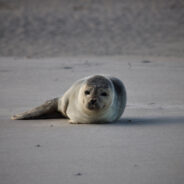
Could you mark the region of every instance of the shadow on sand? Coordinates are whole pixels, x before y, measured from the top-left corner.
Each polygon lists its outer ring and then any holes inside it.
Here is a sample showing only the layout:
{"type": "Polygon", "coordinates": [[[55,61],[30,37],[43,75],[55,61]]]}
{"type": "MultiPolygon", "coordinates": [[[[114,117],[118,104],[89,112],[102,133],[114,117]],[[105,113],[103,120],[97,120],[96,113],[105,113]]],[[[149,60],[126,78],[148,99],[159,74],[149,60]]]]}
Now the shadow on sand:
{"type": "Polygon", "coordinates": [[[157,125],[162,125],[166,124],[164,125],[173,124],[184,124],[184,116],[179,116],[177,117],[144,117],[140,118],[142,117],[123,118],[116,122],[117,123],[113,123],[114,125],[131,126],[138,125],[136,126],[141,126],[144,125],[142,126],[152,125],[150,126],[157,125]]]}
{"type": "MultiPolygon", "coordinates": [[[[128,117],[122,118],[119,120],[115,122],[107,123],[106,122],[100,123],[93,123],[91,124],[104,125],[108,125],[133,126],[149,126],[160,125],[177,124],[184,124],[184,116],[180,116],[164,117],[158,116],[160,117],[128,117]]],[[[56,119],[54,120],[64,119],[69,120],[69,119],[62,117],[60,113],[52,113],[51,115],[43,116],[38,117],[40,118],[35,118],[23,119],[26,120],[37,120],[56,119]]],[[[79,122],[78,124],[80,124],[79,122]]]]}

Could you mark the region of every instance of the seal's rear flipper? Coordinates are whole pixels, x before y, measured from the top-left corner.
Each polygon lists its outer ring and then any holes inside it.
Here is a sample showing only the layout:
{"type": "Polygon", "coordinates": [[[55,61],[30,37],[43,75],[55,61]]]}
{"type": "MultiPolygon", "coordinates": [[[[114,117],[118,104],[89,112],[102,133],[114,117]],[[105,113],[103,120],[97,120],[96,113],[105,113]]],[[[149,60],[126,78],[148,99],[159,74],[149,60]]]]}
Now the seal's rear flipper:
{"type": "Polygon", "coordinates": [[[44,104],[37,107],[29,111],[27,111],[23,113],[16,115],[12,116],[11,119],[15,120],[32,119],[39,119],[56,118],[60,118],[64,117],[58,110],[58,102],[59,98],[56,98],[49,100],[44,103],[44,104]]]}

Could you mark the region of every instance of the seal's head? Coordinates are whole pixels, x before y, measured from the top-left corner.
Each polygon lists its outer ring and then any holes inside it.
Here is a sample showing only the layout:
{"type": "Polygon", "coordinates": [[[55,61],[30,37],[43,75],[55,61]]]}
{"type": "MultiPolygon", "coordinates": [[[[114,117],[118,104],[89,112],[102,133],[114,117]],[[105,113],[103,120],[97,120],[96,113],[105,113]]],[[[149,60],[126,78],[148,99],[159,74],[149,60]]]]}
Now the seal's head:
{"type": "Polygon", "coordinates": [[[109,108],[109,107],[112,103],[114,97],[113,94],[113,86],[110,80],[109,80],[103,76],[97,75],[96,75],[92,77],[87,79],[87,80],[83,86],[80,91],[80,101],[82,104],[84,110],[88,112],[100,112],[104,110],[109,108]]]}

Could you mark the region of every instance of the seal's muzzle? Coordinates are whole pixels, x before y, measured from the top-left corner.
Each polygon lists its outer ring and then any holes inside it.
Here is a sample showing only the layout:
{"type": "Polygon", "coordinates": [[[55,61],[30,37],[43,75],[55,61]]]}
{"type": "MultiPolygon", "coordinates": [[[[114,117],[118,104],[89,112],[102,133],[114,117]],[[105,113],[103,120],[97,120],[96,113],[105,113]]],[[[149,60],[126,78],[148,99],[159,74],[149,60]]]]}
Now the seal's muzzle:
{"type": "Polygon", "coordinates": [[[97,98],[92,98],[88,103],[88,109],[91,110],[98,110],[100,107],[98,103],[97,98]]]}

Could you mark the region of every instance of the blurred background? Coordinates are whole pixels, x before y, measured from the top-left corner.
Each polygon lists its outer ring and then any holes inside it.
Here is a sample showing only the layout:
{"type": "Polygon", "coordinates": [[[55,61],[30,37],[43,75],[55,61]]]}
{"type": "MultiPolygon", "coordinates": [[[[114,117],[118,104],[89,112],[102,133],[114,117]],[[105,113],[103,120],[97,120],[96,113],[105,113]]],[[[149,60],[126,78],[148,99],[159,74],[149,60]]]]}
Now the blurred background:
{"type": "Polygon", "coordinates": [[[53,57],[64,56],[87,55],[140,55],[163,56],[171,56],[184,57],[184,0],[93,0],[0,0],[0,56],[35,57],[53,57]]]}

